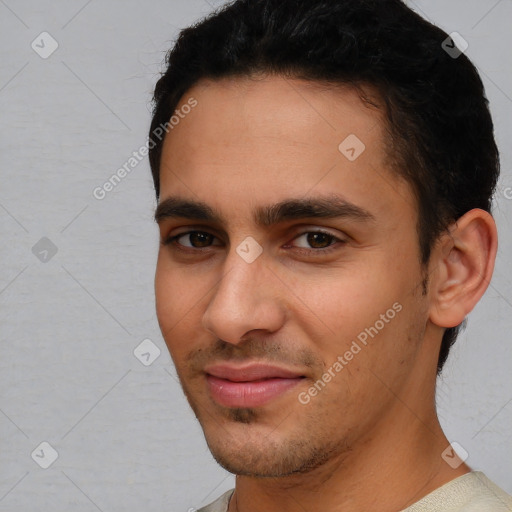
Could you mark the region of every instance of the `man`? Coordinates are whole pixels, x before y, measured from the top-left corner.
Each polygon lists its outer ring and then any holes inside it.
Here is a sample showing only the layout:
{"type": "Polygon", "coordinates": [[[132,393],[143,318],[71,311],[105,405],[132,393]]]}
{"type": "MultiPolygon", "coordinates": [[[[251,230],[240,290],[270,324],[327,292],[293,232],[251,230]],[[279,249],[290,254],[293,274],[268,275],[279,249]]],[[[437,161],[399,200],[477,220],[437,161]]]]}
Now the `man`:
{"type": "Polygon", "coordinates": [[[440,427],[435,408],[435,383],[462,322],[485,292],[492,275],[497,244],[496,226],[489,210],[500,167],[491,118],[478,72],[447,34],[422,19],[397,0],[238,0],[182,33],[168,56],[166,72],[157,83],[150,137],[165,128],[167,135],[151,146],[150,159],[158,203],[155,215],[162,236],[155,281],[157,316],[184,391],[202,427],[213,456],[227,470],[237,475],[236,488],[205,508],[204,512],[365,511],[512,511],[512,499],[480,472],[472,471],[456,453],[440,427]]]}

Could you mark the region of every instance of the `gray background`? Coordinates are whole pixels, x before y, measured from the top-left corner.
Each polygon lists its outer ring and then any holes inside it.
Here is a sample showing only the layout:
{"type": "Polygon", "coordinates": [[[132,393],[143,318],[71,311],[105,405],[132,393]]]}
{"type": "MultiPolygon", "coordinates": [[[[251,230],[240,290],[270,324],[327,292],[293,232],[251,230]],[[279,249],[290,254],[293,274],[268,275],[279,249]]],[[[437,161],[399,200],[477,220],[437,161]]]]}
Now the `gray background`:
{"type": "MultiPolygon", "coordinates": [[[[196,0],[161,0],[150,2],[81,0],[48,2],[0,0],[0,109],[1,115],[0,180],[1,265],[0,270],[0,511],[184,511],[201,506],[232,486],[234,478],[218,467],[209,454],[200,429],[183,397],[154,313],[153,281],[159,234],[152,220],[155,203],[147,156],[101,201],[93,193],[146,142],[152,89],[162,68],[163,57],[179,30],[222,4],[196,0]],[[133,351],[145,339],[153,340],[147,359],[153,360],[159,348],[162,354],[146,367],[133,351]],[[47,30],[60,46],[45,60],[30,46],[34,39],[40,53],[51,49],[51,41],[40,33],[47,30]],[[46,470],[38,464],[50,461],[50,450],[39,443],[48,442],[59,456],[46,470]]],[[[503,171],[494,212],[501,236],[496,270],[490,288],[473,313],[450,358],[438,387],[440,418],[450,440],[457,441],[469,454],[468,464],[483,471],[507,491],[512,493],[512,387],[510,330],[512,326],[512,227],[511,148],[512,124],[512,2],[508,0],[418,0],[409,4],[448,32],[457,31],[470,43],[467,53],[481,71],[494,116],[503,171]]]]}

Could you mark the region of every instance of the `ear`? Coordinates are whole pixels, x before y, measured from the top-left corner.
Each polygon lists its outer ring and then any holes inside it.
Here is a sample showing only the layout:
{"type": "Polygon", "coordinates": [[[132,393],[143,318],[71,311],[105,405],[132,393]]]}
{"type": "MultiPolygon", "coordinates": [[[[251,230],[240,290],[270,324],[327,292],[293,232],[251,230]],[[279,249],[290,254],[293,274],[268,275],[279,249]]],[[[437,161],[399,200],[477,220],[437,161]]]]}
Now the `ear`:
{"type": "Polygon", "coordinates": [[[486,290],[492,277],[497,249],[497,231],[494,219],[488,212],[480,209],[473,209],[461,217],[448,228],[448,233],[444,233],[440,238],[433,252],[430,264],[431,284],[429,288],[430,302],[430,319],[435,325],[446,328],[458,326],[473,308],[486,290]]]}

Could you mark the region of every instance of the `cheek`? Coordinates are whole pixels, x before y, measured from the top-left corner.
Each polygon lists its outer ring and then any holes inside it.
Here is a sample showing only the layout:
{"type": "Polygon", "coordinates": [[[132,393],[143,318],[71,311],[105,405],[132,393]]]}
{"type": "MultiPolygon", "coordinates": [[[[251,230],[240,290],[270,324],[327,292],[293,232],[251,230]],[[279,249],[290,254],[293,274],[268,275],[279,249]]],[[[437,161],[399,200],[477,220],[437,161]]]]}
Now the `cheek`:
{"type": "Polygon", "coordinates": [[[304,304],[310,312],[310,316],[316,317],[319,325],[324,325],[324,329],[332,334],[347,332],[351,329],[364,329],[369,322],[375,322],[381,313],[385,313],[399,298],[399,286],[391,274],[387,274],[387,279],[382,279],[379,272],[373,270],[369,272],[351,265],[350,267],[323,274],[319,273],[303,282],[296,281],[290,295],[295,298],[296,305],[304,304]]]}
{"type": "Polygon", "coordinates": [[[163,337],[173,358],[179,358],[181,353],[188,353],[198,338],[193,331],[198,329],[201,324],[198,313],[203,304],[201,300],[207,293],[208,287],[201,283],[196,286],[190,276],[176,268],[171,268],[159,259],[155,275],[155,296],[157,317],[163,337]]]}
{"type": "Polygon", "coordinates": [[[338,269],[328,274],[317,273],[303,282],[295,280],[291,295],[296,298],[292,307],[294,321],[298,323],[308,339],[312,349],[320,351],[325,364],[329,367],[339,356],[343,356],[352,346],[357,355],[348,354],[349,358],[362,362],[375,357],[393,357],[389,350],[391,344],[392,351],[400,350],[401,344],[397,339],[398,333],[405,339],[410,315],[404,313],[410,310],[411,295],[403,272],[377,262],[371,268],[351,265],[345,269],[338,269]],[[392,342],[385,344],[385,340],[397,340],[392,342]],[[361,350],[352,343],[357,342],[361,350]],[[372,344],[372,351],[367,350],[372,344]]]}
{"type": "Polygon", "coordinates": [[[162,261],[162,257],[159,255],[155,276],[155,297],[157,318],[164,333],[175,323],[176,307],[179,285],[176,281],[173,275],[162,261]]]}

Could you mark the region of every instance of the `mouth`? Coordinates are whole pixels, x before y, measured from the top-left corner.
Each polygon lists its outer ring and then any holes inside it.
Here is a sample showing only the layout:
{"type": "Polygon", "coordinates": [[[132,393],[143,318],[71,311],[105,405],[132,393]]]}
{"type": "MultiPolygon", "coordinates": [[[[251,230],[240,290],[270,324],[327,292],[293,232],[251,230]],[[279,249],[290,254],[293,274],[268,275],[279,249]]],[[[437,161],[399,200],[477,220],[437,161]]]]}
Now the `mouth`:
{"type": "Polygon", "coordinates": [[[210,366],[205,369],[206,379],[210,394],[214,401],[223,406],[243,408],[258,407],[262,406],[277,398],[296,386],[306,377],[299,372],[263,363],[253,363],[240,366],[225,363],[210,366]]]}

